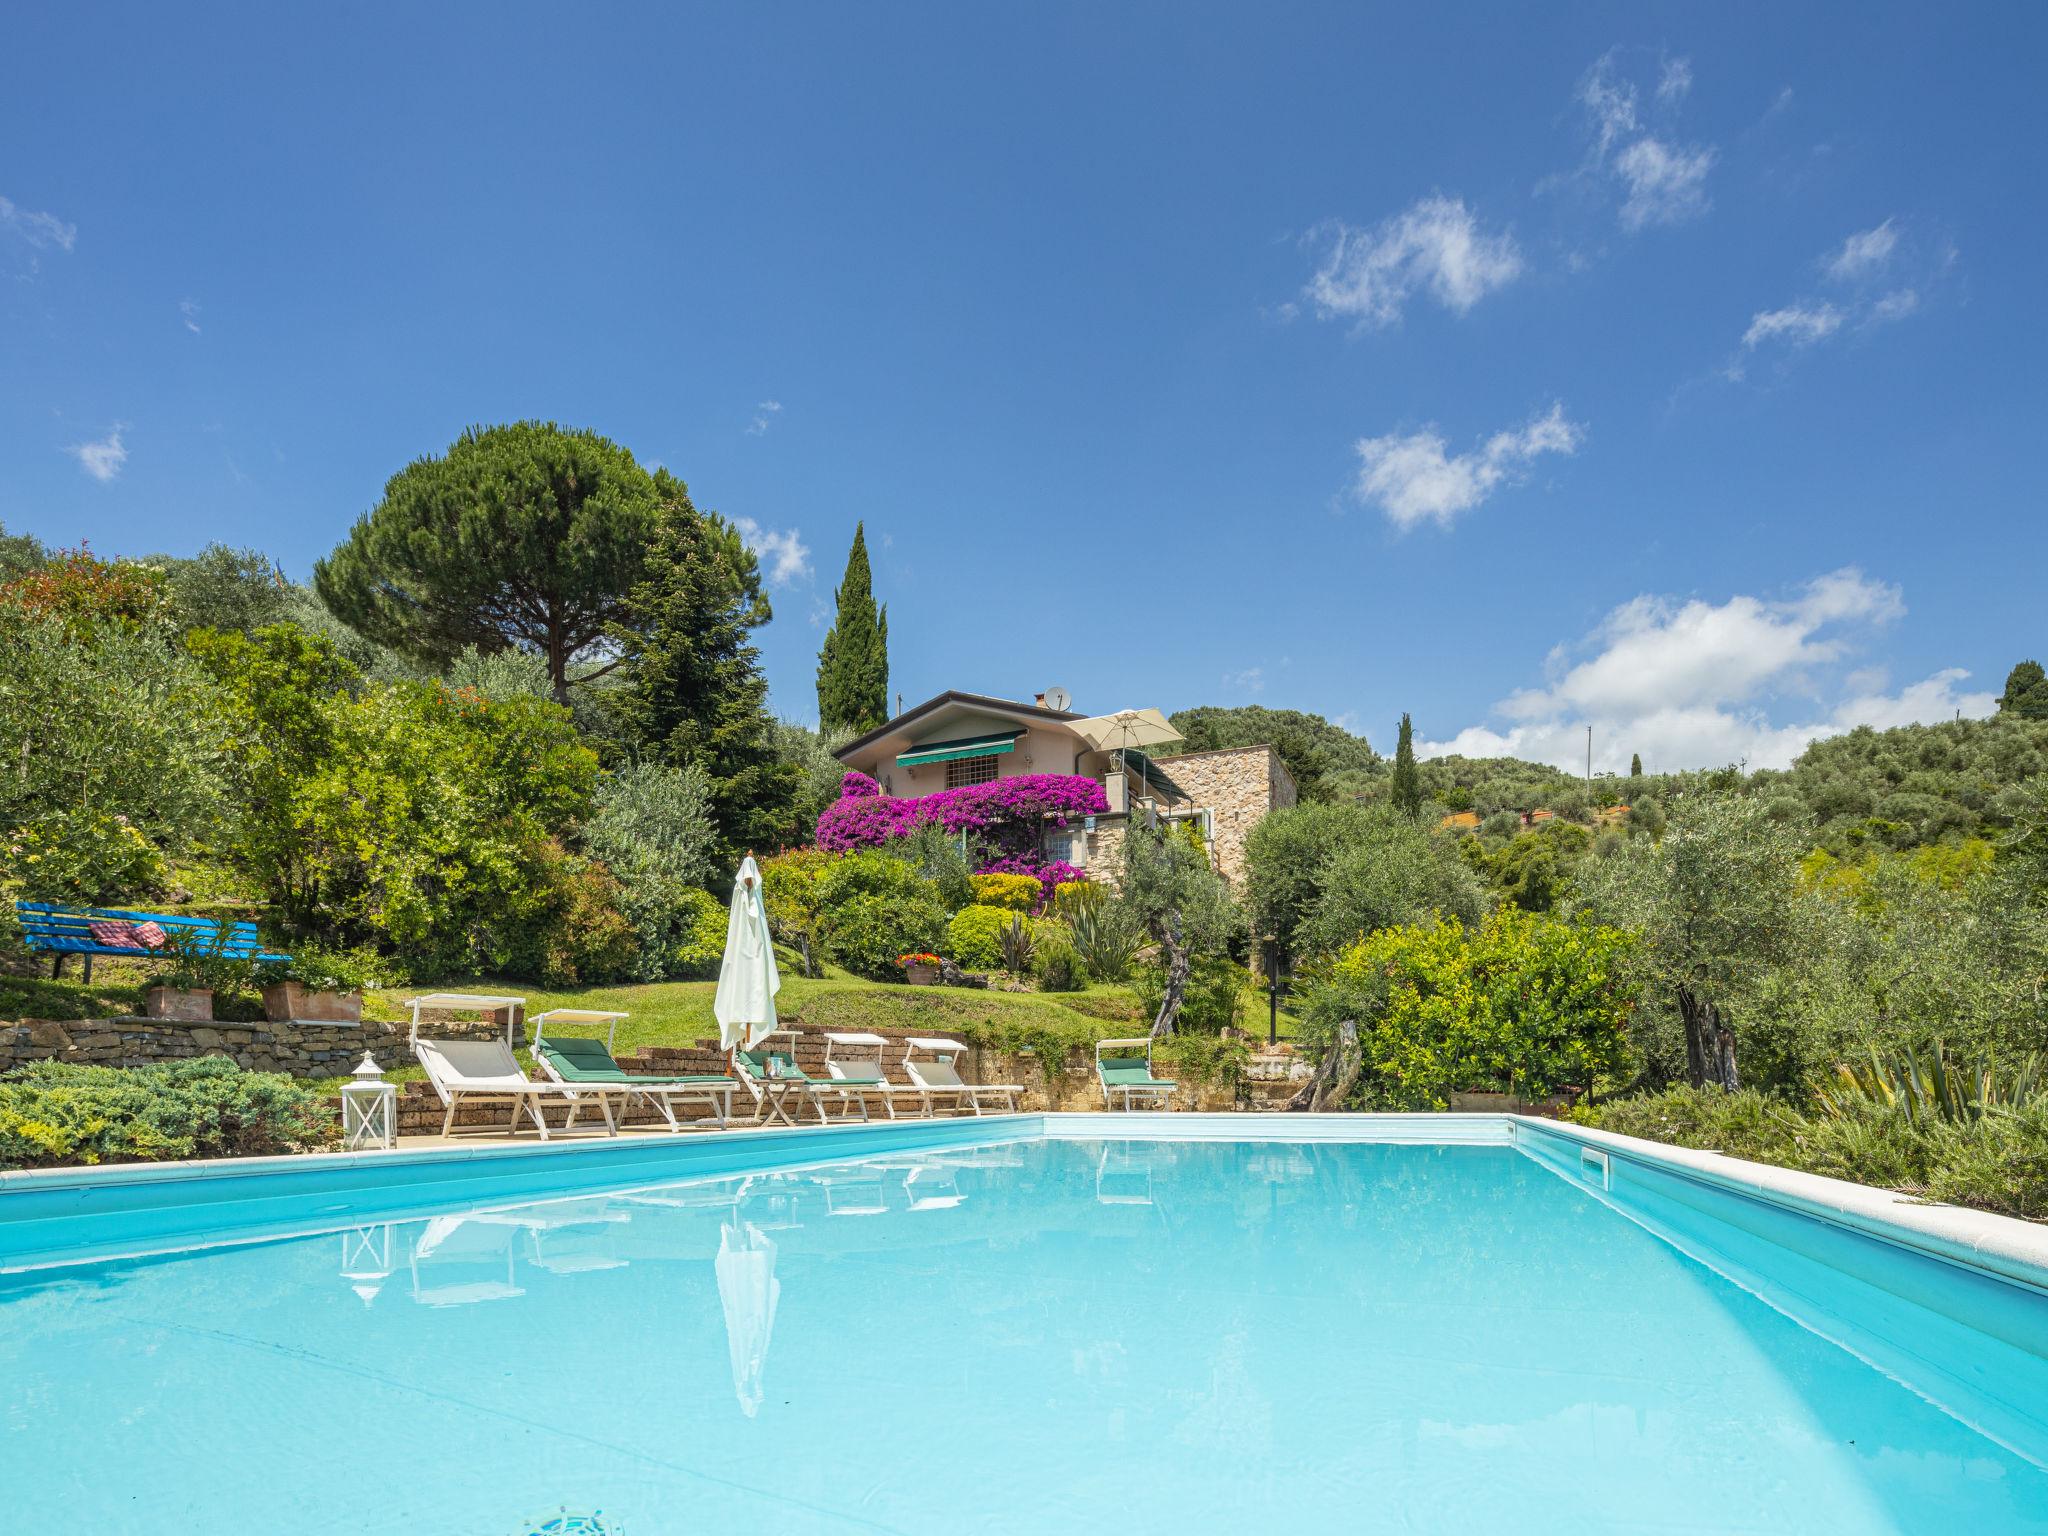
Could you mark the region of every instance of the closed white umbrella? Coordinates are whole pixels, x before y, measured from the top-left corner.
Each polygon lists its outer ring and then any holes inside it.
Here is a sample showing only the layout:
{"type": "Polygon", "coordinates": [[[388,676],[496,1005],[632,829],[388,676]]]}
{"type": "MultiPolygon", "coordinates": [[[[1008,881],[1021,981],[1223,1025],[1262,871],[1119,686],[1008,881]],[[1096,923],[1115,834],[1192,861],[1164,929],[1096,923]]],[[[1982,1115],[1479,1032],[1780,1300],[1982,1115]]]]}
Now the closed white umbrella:
{"type": "Polygon", "coordinates": [[[762,895],[760,871],[751,853],[744,860],[735,878],[725,946],[714,1004],[714,1014],[720,1028],[721,1045],[728,1050],[753,1049],[778,1026],[774,999],[781,985],[762,895]]]}
{"type": "Polygon", "coordinates": [[[730,1364],[736,1396],[744,1414],[754,1418],[763,1398],[762,1381],[781,1286],[775,1276],[776,1246],[758,1227],[737,1217],[723,1224],[715,1269],[728,1336],[730,1364]]]}

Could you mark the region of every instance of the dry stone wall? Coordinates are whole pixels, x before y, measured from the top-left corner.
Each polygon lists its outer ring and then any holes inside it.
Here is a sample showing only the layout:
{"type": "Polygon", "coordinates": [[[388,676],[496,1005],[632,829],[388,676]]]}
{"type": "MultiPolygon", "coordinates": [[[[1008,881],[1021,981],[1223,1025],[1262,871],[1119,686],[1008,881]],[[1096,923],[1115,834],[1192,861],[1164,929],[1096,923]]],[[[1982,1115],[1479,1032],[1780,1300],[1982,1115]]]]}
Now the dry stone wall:
{"type": "MultiPolygon", "coordinates": [[[[386,1070],[412,1063],[407,1024],[368,1022],[351,1025],[290,1022],[200,1023],[131,1017],[94,1020],[32,1021],[0,1025],[0,1072],[31,1061],[48,1060],[131,1068],[211,1055],[227,1056],[245,1069],[285,1073],[301,1077],[331,1077],[350,1073],[367,1049],[386,1070]]],[[[502,1020],[438,1022],[433,1031],[442,1038],[487,1038],[503,1033],[502,1020]]]]}

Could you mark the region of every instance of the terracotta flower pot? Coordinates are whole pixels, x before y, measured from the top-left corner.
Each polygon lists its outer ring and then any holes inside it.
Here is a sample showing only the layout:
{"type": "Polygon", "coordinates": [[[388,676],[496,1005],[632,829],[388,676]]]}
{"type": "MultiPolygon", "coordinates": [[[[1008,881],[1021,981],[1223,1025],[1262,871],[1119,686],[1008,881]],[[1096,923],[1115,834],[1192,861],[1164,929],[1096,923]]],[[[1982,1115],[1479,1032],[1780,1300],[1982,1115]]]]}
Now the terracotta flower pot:
{"type": "Polygon", "coordinates": [[[265,1018],[271,1022],[298,1021],[336,1023],[360,1023],[364,996],[360,991],[342,992],[313,990],[295,981],[266,984],[262,990],[265,1018]]]}
{"type": "Polygon", "coordinates": [[[153,985],[144,992],[144,1013],[148,1018],[189,1022],[211,1022],[213,1018],[213,992],[209,989],[184,989],[153,985]]]}

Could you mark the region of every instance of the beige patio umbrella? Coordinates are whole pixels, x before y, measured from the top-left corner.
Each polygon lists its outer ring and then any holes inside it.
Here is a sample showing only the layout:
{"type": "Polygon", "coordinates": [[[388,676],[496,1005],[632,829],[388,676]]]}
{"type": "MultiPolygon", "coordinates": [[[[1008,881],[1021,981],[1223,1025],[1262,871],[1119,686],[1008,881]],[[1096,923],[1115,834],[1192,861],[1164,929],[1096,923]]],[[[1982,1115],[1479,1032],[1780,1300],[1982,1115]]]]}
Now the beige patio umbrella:
{"type": "Polygon", "coordinates": [[[778,1025],[775,1005],[780,979],[766,914],[758,865],[749,853],[735,876],[726,941],[714,1003],[714,1015],[719,1025],[721,1045],[727,1050],[756,1048],[778,1025]]]}
{"type": "Polygon", "coordinates": [[[1142,749],[1182,741],[1183,737],[1157,708],[1126,710],[1072,722],[1069,726],[1098,750],[1142,749]]]}
{"type": "Polygon", "coordinates": [[[728,1336],[729,1356],[736,1397],[745,1416],[755,1417],[762,1400],[764,1370],[781,1288],[775,1275],[776,1245],[757,1226],[735,1214],[734,1220],[723,1223],[715,1270],[728,1336]]]}

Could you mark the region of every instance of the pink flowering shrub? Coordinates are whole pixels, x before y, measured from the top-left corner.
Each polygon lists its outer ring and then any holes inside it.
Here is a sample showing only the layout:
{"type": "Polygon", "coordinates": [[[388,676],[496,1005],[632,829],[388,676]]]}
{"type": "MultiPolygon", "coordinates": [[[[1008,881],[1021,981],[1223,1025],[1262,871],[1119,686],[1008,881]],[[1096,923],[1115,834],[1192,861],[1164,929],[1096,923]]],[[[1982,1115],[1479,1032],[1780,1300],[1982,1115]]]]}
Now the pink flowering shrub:
{"type": "Polygon", "coordinates": [[[951,834],[971,832],[1015,853],[1035,845],[1040,824],[1050,818],[1063,827],[1070,817],[1107,813],[1108,806],[1102,785],[1092,778],[1054,774],[1021,775],[912,798],[885,796],[871,777],[850,772],[843,781],[841,798],[818,817],[817,846],[832,853],[877,846],[931,823],[951,834]]]}

